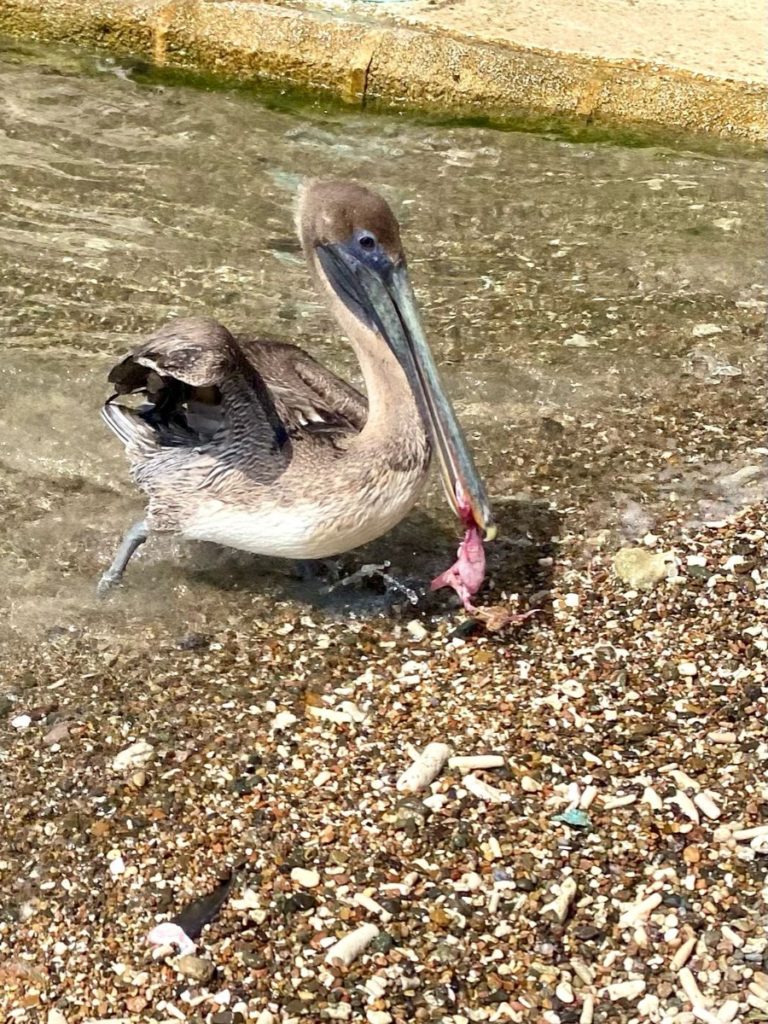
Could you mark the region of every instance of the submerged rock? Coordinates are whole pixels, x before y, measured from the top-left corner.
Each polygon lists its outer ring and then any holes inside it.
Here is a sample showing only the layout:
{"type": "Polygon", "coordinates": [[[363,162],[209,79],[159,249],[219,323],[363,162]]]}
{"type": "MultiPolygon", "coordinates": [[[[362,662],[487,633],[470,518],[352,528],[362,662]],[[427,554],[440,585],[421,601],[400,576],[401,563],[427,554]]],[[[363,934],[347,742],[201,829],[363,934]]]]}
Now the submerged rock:
{"type": "Polygon", "coordinates": [[[662,580],[669,577],[674,566],[674,555],[669,551],[655,552],[639,547],[621,548],[615,556],[613,563],[616,574],[620,579],[634,589],[649,589],[662,580]]]}

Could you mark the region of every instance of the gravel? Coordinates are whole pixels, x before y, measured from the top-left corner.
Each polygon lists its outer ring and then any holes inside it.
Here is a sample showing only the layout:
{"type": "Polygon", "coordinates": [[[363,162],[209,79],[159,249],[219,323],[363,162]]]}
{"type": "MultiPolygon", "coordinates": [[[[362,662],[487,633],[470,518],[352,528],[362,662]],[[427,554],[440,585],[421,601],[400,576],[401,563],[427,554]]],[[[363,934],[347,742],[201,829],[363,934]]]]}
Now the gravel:
{"type": "Polygon", "coordinates": [[[311,1021],[465,1021],[608,1022],[762,1019],[768,1000],[768,800],[766,507],[760,505],[715,526],[691,529],[671,519],[650,548],[674,552],[678,571],[648,590],[630,590],[613,572],[612,552],[561,542],[538,616],[505,631],[467,633],[450,614],[424,619],[424,635],[405,619],[327,618],[283,605],[272,620],[207,625],[209,642],[188,647],[161,630],[111,642],[84,632],[58,631],[50,641],[7,651],[3,687],[10,700],[2,722],[3,808],[0,1002],[9,1021],[311,1021]],[[179,916],[191,904],[214,914],[186,956],[146,942],[148,931],[179,916]]]}

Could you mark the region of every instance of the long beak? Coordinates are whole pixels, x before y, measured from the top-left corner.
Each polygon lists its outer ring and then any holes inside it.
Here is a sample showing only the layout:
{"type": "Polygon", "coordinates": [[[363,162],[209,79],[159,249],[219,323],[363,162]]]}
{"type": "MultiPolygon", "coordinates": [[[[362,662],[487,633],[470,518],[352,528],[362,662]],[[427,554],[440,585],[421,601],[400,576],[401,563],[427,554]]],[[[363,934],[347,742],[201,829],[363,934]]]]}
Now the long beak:
{"type": "Polygon", "coordinates": [[[496,529],[486,492],[452,405],[445,391],[427,341],[405,265],[381,261],[374,267],[365,264],[343,244],[327,244],[316,247],[318,258],[334,290],[353,312],[382,336],[404,369],[430,433],[437,456],[446,497],[457,516],[466,523],[470,514],[488,542],[496,536],[496,529]]]}

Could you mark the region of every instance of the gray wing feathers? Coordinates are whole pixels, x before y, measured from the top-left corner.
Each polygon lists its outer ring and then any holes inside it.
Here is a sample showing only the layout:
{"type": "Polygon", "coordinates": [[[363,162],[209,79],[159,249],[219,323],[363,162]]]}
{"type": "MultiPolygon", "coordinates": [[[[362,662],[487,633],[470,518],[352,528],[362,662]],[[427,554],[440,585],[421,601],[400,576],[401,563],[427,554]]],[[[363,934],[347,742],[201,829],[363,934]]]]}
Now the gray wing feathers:
{"type": "Polygon", "coordinates": [[[358,434],[363,428],[367,419],[368,407],[366,398],[358,391],[297,346],[279,342],[262,340],[240,335],[237,340],[249,361],[263,378],[273,397],[287,428],[312,433],[358,434]]]}
{"type": "Polygon", "coordinates": [[[235,340],[228,330],[216,321],[205,318],[187,318],[173,321],[153,333],[144,343],[113,367],[108,378],[119,394],[134,391],[145,386],[151,371],[161,377],[170,377],[194,387],[219,385],[237,365],[238,350],[235,340]]]}

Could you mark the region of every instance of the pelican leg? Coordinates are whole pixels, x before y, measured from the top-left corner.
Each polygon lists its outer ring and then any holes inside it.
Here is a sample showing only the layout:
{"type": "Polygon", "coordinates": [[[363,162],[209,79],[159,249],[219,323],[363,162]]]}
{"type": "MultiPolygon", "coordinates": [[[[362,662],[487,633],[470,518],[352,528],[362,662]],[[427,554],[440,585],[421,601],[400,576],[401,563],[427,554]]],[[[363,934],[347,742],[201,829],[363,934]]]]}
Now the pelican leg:
{"type": "Polygon", "coordinates": [[[391,563],[386,562],[382,564],[365,564],[349,575],[342,578],[327,588],[329,593],[341,586],[347,586],[364,580],[378,577],[383,581],[388,591],[393,592],[406,598],[411,605],[417,605],[419,601],[419,595],[415,590],[389,573],[391,563]]]}
{"type": "Polygon", "coordinates": [[[97,586],[97,592],[102,595],[108,592],[114,585],[118,584],[128,563],[135,552],[148,538],[149,530],[146,521],[142,520],[134,524],[125,534],[110,566],[102,575],[97,586]]]}

